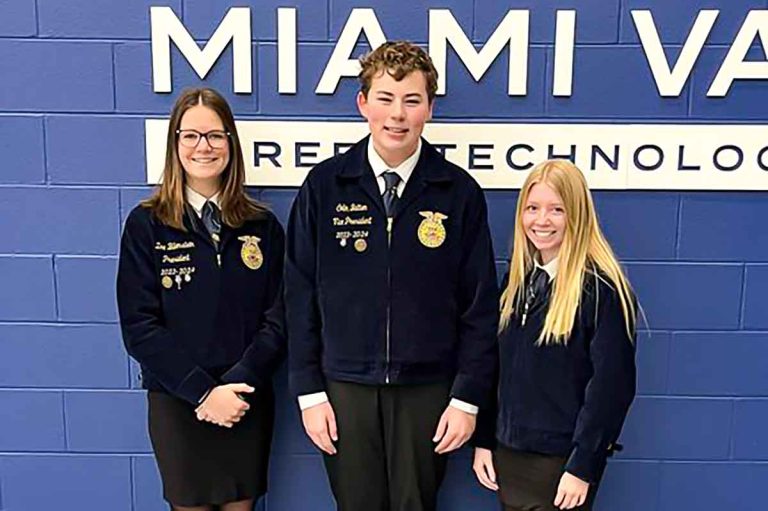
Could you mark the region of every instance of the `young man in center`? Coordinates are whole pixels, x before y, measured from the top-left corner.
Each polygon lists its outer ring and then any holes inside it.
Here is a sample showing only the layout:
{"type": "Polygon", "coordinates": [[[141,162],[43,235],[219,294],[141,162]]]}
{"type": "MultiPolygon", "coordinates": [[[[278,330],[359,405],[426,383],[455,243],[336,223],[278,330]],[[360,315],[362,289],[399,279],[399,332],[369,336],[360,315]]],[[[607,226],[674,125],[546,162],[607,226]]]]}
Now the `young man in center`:
{"type": "Polygon", "coordinates": [[[436,494],[445,473],[447,453],[461,447],[474,432],[478,407],[485,407],[492,396],[497,359],[496,336],[498,311],[495,270],[484,197],[477,183],[463,170],[449,162],[420,135],[432,115],[438,75],[427,53],[409,42],[389,42],[362,58],[357,105],[371,132],[345,153],[318,164],[309,174],[295,200],[288,224],[286,274],[290,385],[298,400],[306,433],[323,453],[331,487],[340,511],[427,511],[436,509],[436,494]]]}

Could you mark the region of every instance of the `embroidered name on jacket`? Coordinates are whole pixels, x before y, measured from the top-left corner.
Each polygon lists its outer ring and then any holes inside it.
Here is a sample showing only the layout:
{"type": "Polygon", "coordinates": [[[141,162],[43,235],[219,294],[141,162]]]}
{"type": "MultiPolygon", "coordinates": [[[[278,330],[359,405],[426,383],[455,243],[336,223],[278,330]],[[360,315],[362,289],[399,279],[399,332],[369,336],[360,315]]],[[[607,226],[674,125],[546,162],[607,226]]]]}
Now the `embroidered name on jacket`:
{"type": "Polygon", "coordinates": [[[335,213],[343,213],[332,217],[332,225],[337,229],[335,233],[335,239],[338,240],[340,247],[344,248],[351,244],[355,251],[360,253],[365,251],[369,245],[366,240],[370,234],[369,230],[365,228],[373,225],[373,217],[368,215],[351,215],[346,213],[364,213],[370,210],[367,204],[352,202],[354,203],[338,203],[335,207],[335,213]],[[342,229],[345,227],[351,227],[354,229],[342,229]]]}
{"type": "Polygon", "coordinates": [[[166,243],[156,242],[155,246],[155,250],[162,251],[171,251],[187,249],[194,248],[195,244],[192,240],[181,242],[170,242],[166,243]]]}

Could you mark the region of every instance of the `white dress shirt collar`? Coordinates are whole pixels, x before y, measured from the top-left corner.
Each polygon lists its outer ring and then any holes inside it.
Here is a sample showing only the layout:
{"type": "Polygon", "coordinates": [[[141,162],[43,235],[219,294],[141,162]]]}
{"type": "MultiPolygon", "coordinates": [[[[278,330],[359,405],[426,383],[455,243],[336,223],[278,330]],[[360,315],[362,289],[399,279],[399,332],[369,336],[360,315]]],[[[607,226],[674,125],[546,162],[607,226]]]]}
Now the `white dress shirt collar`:
{"type": "Polygon", "coordinates": [[[220,208],[220,192],[215,193],[212,197],[208,198],[197,192],[188,185],[185,188],[185,193],[186,201],[191,205],[198,217],[202,217],[202,209],[206,201],[210,201],[220,208]]]}
{"type": "Polygon", "coordinates": [[[559,262],[559,258],[552,259],[549,263],[543,265],[539,262],[538,257],[534,257],[534,262],[535,268],[539,269],[543,269],[549,276],[549,280],[552,281],[556,277],[558,270],[559,262]]]}
{"type": "Polygon", "coordinates": [[[394,168],[390,168],[376,151],[371,138],[368,139],[367,154],[369,163],[380,186],[382,193],[384,185],[383,184],[384,180],[382,176],[384,172],[393,171],[397,173],[401,180],[398,186],[398,193],[401,194],[403,189],[413,172],[420,156],[422,145],[421,139],[419,139],[417,147],[413,154],[404,160],[401,164],[394,168]]]}

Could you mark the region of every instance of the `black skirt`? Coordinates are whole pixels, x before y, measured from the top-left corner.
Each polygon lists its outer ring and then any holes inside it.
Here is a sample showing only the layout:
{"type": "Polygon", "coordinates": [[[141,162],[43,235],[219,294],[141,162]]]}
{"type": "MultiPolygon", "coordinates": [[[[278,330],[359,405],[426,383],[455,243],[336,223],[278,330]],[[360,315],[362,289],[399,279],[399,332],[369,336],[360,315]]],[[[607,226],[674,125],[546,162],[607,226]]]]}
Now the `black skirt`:
{"type": "Polygon", "coordinates": [[[230,429],[197,420],[193,405],[161,391],[148,391],[149,417],[149,432],[163,485],[163,496],[169,503],[179,506],[219,505],[225,503],[257,498],[266,492],[268,467],[274,415],[274,396],[271,389],[245,396],[250,406],[244,417],[230,429]]]}
{"type": "MultiPolygon", "coordinates": [[[[496,469],[499,488],[498,494],[504,510],[511,511],[534,509],[544,511],[560,511],[553,505],[567,458],[531,452],[520,451],[499,445],[494,453],[494,464],[496,469]]],[[[597,485],[590,485],[586,501],[583,505],[572,509],[574,511],[590,511],[597,491],[597,485]]]]}

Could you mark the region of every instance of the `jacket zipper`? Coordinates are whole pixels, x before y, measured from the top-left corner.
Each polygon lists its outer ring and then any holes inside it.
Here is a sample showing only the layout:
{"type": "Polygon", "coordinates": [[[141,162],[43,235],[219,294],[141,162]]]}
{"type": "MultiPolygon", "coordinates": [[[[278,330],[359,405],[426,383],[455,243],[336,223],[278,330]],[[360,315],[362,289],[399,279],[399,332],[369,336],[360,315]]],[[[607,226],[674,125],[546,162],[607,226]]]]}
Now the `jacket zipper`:
{"type": "Polygon", "coordinates": [[[391,235],[392,231],[393,217],[387,217],[387,239],[388,243],[387,266],[387,286],[388,284],[387,295],[386,322],[386,358],[385,362],[386,366],[385,371],[385,383],[390,384],[390,376],[389,372],[390,366],[390,342],[391,302],[391,264],[389,251],[391,244],[391,235]]]}
{"type": "Polygon", "coordinates": [[[217,234],[212,235],[214,242],[214,247],[216,251],[217,264],[220,269],[221,265],[221,245],[220,236],[217,234]]]}

